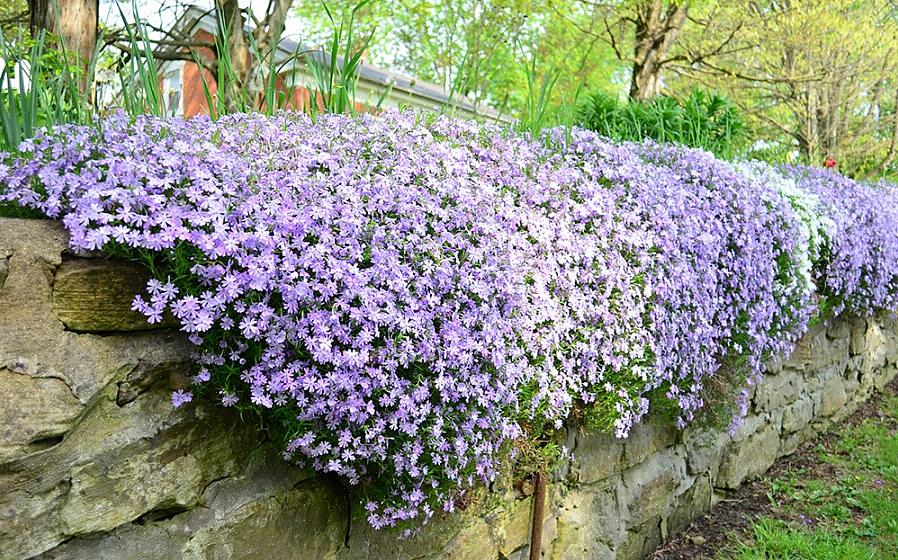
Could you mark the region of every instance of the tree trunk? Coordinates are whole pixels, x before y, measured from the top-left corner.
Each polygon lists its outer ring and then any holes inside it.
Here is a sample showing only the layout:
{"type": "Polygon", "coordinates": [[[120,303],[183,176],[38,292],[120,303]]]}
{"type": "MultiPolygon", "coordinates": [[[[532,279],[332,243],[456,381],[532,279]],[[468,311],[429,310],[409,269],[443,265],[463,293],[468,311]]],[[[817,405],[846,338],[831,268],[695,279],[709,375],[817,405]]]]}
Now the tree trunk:
{"type": "Polygon", "coordinates": [[[634,53],[630,91],[630,98],[634,100],[646,100],[660,93],[660,79],[665,59],[686,19],[688,0],[671,1],[665,10],[663,0],[641,0],[636,7],[634,53]]]}
{"type": "Polygon", "coordinates": [[[29,0],[29,29],[32,36],[36,37],[41,30],[55,31],[55,26],[53,18],[51,16],[51,8],[52,0],[29,0]]]}
{"type": "Polygon", "coordinates": [[[96,48],[98,29],[99,0],[29,0],[29,25],[31,34],[36,37],[41,30],[57,35],[61,47],[65,49],[69,62],[80,68],[79,85],[82,91],[87,87],[87,71],[96,48]]]}

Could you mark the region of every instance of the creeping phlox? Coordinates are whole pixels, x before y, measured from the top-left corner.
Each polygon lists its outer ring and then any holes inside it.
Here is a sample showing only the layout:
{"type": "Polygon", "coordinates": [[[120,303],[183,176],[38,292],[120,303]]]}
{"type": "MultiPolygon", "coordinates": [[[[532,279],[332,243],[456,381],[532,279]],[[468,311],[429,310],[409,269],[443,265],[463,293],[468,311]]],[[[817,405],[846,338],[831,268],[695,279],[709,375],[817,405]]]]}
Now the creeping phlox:
{"type": "Polygon", "coordinates": [[[789,350],[823,300],[829,310],[866,314],[898,307],[898,211],[894,193],[854,182],[829,171],[727,165],[704,152],[650,143],[615,145],[588,131],[550,131],[537,140],[495,126],[410,114],[309,117],[283,113],[270,118],[255,114],[185,120],[112,116],[96,128],[65,126],[40,134],[0,161],[0,201],[16,202],[63,221],[75,250],[106,250],[144,257],[157,276],[133,305],[154,323],[170,312],[201,350],[193,387],[174,392],[173,405],[189,404],[199,388],[225,405],[256,409],[285,435],[284,457],[321,472],[334,473],[362,489],[369,522],[376,527],[429,519],[438,509],[453,510],[460,490],[495,478],[507,444],[527,435],[527,426],[561,426],[576,406],[588,407],[621,438],[648,412],[650,395],[671,401],[685,426],[702,405],[705,382],[725,364],[742,360],[751,383],[760,377],[765,357],[789,350]]]}

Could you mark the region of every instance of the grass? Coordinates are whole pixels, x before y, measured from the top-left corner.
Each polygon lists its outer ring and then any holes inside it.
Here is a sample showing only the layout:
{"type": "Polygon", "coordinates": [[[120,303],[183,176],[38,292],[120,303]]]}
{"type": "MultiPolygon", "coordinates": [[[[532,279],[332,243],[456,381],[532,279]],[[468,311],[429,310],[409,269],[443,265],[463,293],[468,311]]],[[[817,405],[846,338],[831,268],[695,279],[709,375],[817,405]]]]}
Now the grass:
{"type": "Polygon", "coordinates": [[[749,560],[856,560],[871,559],[898,560],[898,395],[892,395],[883,401],[879,414],[866,418],[859,424],[846,426],[838,430],[830,445],[822,444],[816,448],[817,464],[812,467],[794,470],[770,481],[768,496],[775,514],[755,520],[747,534],[737,537],[732,545],[718,554],[720,559],[749,560]]]}

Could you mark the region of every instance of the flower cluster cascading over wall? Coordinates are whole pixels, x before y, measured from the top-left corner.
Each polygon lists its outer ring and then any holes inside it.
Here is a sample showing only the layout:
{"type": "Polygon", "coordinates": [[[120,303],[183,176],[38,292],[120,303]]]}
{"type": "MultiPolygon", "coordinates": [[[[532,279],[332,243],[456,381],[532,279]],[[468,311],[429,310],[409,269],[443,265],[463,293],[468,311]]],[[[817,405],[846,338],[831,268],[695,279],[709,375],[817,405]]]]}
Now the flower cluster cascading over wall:
{"type": "Polygon", "coordinates": [[[759,377],[765,357],[788,350],[817,311],[867,313],[898,308],[898,199],[887,187],[858,184],[829,171],[724,163],[703,152],[655,144],[613,144],[588,131],[551,131],[538,140],[495,126],[410,114],[389,113],[377,116],[232,115],[217,120],[110,117],[97,128],[68,126],[41,134],[0,162],[1,197],[63,221],[77,250],[102,250],[144,260],[156,276],[134,306],[153,322],[171,312],[201,350],[194,386],[174,393],[174,405],[188,403],[197,389],[216,396],[222,404],[256,410],[285,435],[284,457],[364,488],[368,520],[376,527],[426,520],[438,509],[452,510],[459,490],[495,477],[507,445],[537,426],[560,426],[575,407],[588,408],[621,438],[649,411],[649,395],[660,394],[675,406],[682,426],[702,407],[705,382],[727,361],[743,361],[749,382],[759,377]]]}

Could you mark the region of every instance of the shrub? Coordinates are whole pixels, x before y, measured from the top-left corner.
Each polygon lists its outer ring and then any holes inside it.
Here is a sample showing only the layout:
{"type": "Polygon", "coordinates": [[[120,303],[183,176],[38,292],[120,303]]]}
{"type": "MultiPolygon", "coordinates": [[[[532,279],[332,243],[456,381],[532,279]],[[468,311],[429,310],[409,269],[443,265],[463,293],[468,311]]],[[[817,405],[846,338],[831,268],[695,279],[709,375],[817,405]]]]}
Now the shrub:
{"type": "MultiPolygon", "coordinates": [[[[215,394],[223,404],[257,412],[284,435],[285,457],[321,472],[336,473],[361,490],[369,521],[376,527],[430,518],[438,508],[452,510],[459,492],[479,480],[493,480],[509,445],[524,438],[537,439],[581,409],[622,438],[648,412],[650,395],[674,405],[681,426],[702,406],[706,383],[725,363],[753,383],[761,374],[763,359],[788,349],[805,328],[820,296],[833,314],[844,308],[862,314],[898,307],[898,210],[894,194],[854,183],[829,172],[737,166],[716,160],[706,152],[653,143],[614,145],[588,130],[552,131],[539,140],[494,126],[407,114],[307,116],[281,113],[269,118],[256,114],[191,119],[112,118],[98,128],[67,126],[41,133],[0,164],[1,197],[63,220],[76,250],[100,249],[142,260],[154,271],[148,297],[133,304],[153,322],[170,310],[203,351],[192,390],[215,394]]],[[[172,396],[176,406],[194,399],[186,387],[172,396]]]]}
{"type": "Polygon", "coordinates": [[[716,94],[708,94],[699,90],[693,90],[688,97],[681,101],[671,97],[657,97],[649,101],[621,104],[617,99],[602,92],[593,93],[580,108],[577,121],[580,126],[597,132],[601,135],[619,141],[640,141],[649,139],[703,149],[728,160],[735,156],[746,136],[746,129],[737,111],[726,98],[716,94]]]}

